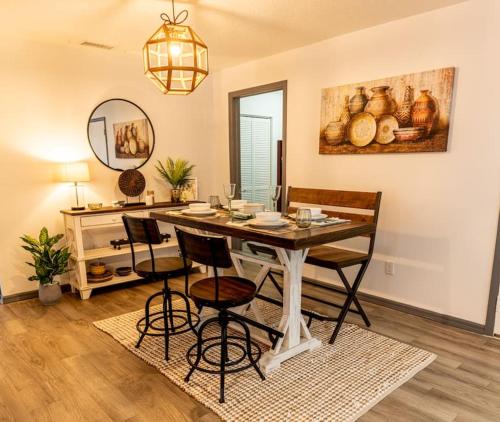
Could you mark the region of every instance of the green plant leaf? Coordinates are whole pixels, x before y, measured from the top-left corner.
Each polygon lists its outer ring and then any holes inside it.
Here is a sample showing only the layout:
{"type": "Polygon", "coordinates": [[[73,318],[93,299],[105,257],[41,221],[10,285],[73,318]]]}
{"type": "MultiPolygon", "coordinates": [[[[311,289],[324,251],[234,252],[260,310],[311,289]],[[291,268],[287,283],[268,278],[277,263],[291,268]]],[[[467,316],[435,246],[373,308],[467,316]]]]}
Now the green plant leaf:
{"type": "Polygon", "coordinates": [[[39,236],[39,240],[40,244],[45,244],[49,238],[48,231],[46,227],[43,227],[40,232],[39,236]]]}
{"type": "Polygon", "coordinates": [[[63,238],[63,234],[57,234],[54,236],[50,236],[47,229],[44,226],[40,232],[38,240],[28,235],[22,235],[21,240],[27,244],[20,246],[32,255],[34,263],[26,262],[27,265],[35,268],[35,275],[30,276],[28,280],[38,281],[42,284],[48,284],[52,283],[55,276],[62,274],[68,271],[68,263],[71,255],[68,247],[55,248],[55,245],[63,238]]]}
{"type": "Polygon", "coordinates": [[[190,165],[188,161],[180,158],[174,161],[171,157],[166,158],[165,166],[160,160],[155,167],[159,173],[161,177],[175,189],[181,188],[186,185],[188,179],[191,175],[195,165],[190,165]]]}

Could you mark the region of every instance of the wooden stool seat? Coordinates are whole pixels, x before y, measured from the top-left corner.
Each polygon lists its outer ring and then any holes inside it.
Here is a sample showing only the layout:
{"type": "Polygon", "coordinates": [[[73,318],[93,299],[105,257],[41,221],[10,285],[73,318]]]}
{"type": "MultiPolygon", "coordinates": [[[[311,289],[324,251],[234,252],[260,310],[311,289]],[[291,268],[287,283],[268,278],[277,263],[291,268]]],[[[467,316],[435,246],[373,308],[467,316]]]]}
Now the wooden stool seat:
{"type": "Polygon", "coordinates": [[[215,277],[207,278],[199,281],[193,284],[190,289],[190,295],[197,306],[205,306],[221,308],[225,309],[242,305],[249,303],[253,300],[256,294],[256,285],[249,280],[243,278],[230,276],[218,276],[219,285],[218,290],[218,299],[215,298],[214,293],[216,286],[216,281],[215,277]]]}
{"type": "MultiPolygon", "coordinates": [[[[155,279],[163,280],[165,277],[169,278],[177,276],[185,273],[184,260],[179,257],[160,257],[154,259],[154,272],[153,269],[153,265],[152,260],[146,260],[136,264],[135,271],[140,277],[146,278],[150,278],[154,276],[155,279]]],[[[188,267],[191,268],[191,261],[188,262],[188,267]]]]}
{"type": "Polygon", "coordinates": [[[367,254],[334,247],[322,245],[323,246],[314,247],[310,249],[305,262],[317,266],[332,269],[336,269],[359,264],[365,261],[369,260],[370,256],[367,254]]]}

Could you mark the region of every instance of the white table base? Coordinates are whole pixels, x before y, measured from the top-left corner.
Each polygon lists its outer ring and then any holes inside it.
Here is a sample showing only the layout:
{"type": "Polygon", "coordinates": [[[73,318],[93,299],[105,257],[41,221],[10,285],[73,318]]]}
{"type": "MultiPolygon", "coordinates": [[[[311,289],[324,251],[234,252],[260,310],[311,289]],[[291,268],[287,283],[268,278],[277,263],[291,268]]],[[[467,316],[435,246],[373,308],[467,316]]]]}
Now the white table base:
{"type": "MultiPolygon", "coordinates": [[[[301,293],[303,266],[308,250],[289,250],[271,247],[276,251],[279,262],[273,262],[244,254],[238,251],[231,252],[235,268],[240,277],[249,278],[242,265],[243,260],[260,265],[261,268],[254,279],[257,289],[263,283],[269,270],[276,269],[283,271],[284,276],[282,317],[276,329],[284,333],[284,337],[280,338],[275,347],[263,354],[259,362],[262,371],[268,373],[280,367],[280,363],[303,352],[320,347],[321,343],[319,339],[312,337],[301,313],[301,293]]],[[[251,306],[253,312],[259,322],[266,324],[254,301],[251,306]]],[[[243,312],[248,308],[246,306],[239,311],[243,312]]],[[[269,248],[269,245],[262,245],[269,248]]]]}

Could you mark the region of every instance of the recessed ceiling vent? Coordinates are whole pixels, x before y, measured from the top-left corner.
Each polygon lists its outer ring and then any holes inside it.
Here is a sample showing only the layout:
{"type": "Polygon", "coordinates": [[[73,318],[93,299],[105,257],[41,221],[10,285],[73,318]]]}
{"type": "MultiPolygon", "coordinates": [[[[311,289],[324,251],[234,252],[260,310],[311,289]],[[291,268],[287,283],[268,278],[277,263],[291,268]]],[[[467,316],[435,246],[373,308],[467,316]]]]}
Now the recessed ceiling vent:
{"type": "Polygon", "coordinates": [[[80,45],[88,47],[103,49],[108,50],[112,49],[115,47],[107,45],[98,43],[97,43],[86,41],[85,41],[80,44],[80,45]]]}

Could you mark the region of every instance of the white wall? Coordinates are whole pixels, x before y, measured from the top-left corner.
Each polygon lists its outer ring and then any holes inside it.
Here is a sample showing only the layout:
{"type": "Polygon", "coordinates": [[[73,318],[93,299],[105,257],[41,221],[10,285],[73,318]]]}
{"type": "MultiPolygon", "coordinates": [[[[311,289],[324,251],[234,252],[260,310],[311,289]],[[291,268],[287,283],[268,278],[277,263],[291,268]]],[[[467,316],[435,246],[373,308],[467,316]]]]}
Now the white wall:
{"type": "Polygon", "coordinates": [[[271,92],[240,98],[240,113],[258,116],[272,117],[272,149],[271,153],[272,173],[272,184],[276,185],[277,175],[277,141],[282,140],[283,118],[283,90],[271,92]]]}
{"type": "Polygon", "coordinates": [[[496,40],[500,39],[498,2],[494,0],[476,0],[360,31],[225,70],[213,75],[215,156],[218,164],[214,188],[219,188],[229,175],[228,151],[227,92],[288,79],[287,183],[294,186],[374,191],[381,190],[383,195],[375,257],[365,279],[363,290],[384,297],[479,323],[484,323],[490,281],[500,196],[500,141],[495,128],[498,121],[496,109],[499,97],[497,85],[498,59],[496,40]],[[440,68],[454,65],[457,69],[449,148],[447,153],[357,155],[318,155],[318,134],[321,88],[440,68]],[[385,276],[383,263],[387,258],[396,261],[396,276],[385,276]]]}
{"type": "MultiPolygon", "coordinates": [[[[26,280],[31,270],[23,263],[28,257],[20,247],[19,236],[25,233],[35,234],[45,224],[51,232],[62,232],[62,220],[59,210],[71,206],[70,190],[67,186],[54,182],[55,163],[62,161],[89,160],[92,181],[86,185],[86,202],[97,201],[108,203],[114,199],[124,199],[117,187],[118,172],[107,169],[94,157],[87,140],[87,120],[95,106],[106,99],[120,97],[136,102],[149,116],[156,132],[155,150],[152,159],[140,170],[146,175],[147,189],[155,190],[157,200],[169,199],[169,190],[163,182],[157,178],[154,166],[157,159],[164,159],[168,156],[185,158],[196,164],[195,175],[208,175],[211,163],[205,158],[209,155],[210,144],[207,140],[210,104],[210,82],[206,81],[192,94],[186,97],[170,97],[162,95],[143,75],[141,56],[124,55],[111,51],[92,50],[83,47],[55,46],[11,40],[0,36],[0,48],[3,63],[0,67],[0,189],[2,200],[0,224],[0,287],[3,295],[36,289],[36,285],[26,280]]],[[[199,178],[201,198],[208,196],[207,179],[199,178]]]]}

